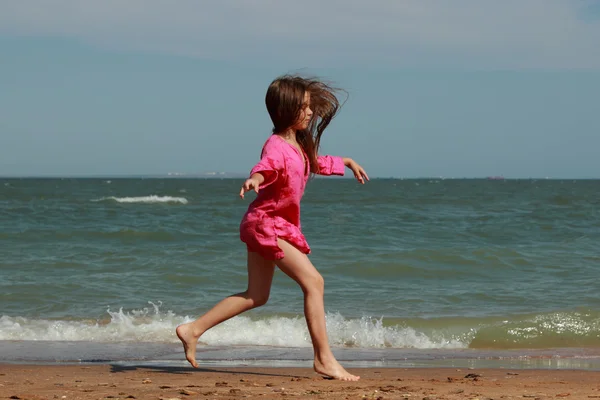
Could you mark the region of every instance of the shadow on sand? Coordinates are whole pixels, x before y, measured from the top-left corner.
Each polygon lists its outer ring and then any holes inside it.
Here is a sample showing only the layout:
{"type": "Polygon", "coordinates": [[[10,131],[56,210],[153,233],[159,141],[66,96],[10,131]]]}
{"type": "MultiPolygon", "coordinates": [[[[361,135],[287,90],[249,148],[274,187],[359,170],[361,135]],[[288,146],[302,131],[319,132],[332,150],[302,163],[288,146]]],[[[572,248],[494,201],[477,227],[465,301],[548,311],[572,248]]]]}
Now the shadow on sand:
{"type": "Polygon", "coordinates": [[[256,372],[253,368],[237,368],[227,369],[205,368],[181,367],[138,365],[122,365],[110,364],[111,368],[111,373],[116,373],[141,370],[147,370],[158,373],[179,374],[204,373],[216,373],[231,374],[232,376],[241,375],[250,375],[276,377],[299,378],[308,378],[308,376],[304,374],[300,375],[282,374],[274,373],[256,372]]]}

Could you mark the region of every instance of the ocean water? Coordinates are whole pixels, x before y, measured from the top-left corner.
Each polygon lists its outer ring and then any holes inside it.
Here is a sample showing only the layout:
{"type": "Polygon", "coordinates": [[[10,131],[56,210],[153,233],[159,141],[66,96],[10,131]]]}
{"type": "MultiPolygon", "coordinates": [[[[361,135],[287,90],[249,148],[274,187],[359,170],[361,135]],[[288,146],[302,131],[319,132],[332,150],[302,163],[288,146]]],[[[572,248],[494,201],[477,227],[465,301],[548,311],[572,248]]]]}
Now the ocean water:
{"type": "MultiPolygon", "coordinates": [[[[340,358],[352,363],[372,362],[384,365],[415,365],[443,360],[505,360],[532,365],[596,368],[600,363],[600,180],[508,180],[376,179],[363,186],[349,179],[317,178],[309,183],[302,205],[302,227],[313,252],[309,257],[325,278],[327,322],[331,344],[340,358]]],[[[238,225],[253,195],[239,200],[240,179],[9,179],[0,179],[0,362],[88,361],[185,363],[174,329],[178,324],[195,318],[226,296],[246,289],[245,245],[239,240],[238,225]]],[[[295,283],[278,270],[268,305],[241,315],[205,333],[199,345],[199,355],[205,362],[237,364],[264,361],[297,364],[311,359],[311,343],[303,316],[302,292],[295,283]]]]}

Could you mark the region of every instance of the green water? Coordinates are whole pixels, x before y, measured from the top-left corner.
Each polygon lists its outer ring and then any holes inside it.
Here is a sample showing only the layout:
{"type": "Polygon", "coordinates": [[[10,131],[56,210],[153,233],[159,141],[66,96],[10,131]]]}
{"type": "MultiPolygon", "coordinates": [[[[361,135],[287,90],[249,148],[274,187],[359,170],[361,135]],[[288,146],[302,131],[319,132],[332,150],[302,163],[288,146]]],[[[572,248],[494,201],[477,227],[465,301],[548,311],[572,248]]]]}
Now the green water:
{"type": "MultiPolygon", "coordinates": [[[[302,204],[302,227],[312,250],[311,259],[325,278],[329,333],[333,346],[360,349],[491,349],[600,348],[600,180],[374,180],[363,186],[347,179],[317,179],[310,182],[302,204]]],[[[172,330],[176,325],[203,312],[225,296],[246,289],[245,248],[238,235],[239,223],[251,199],[239,200],[239,179],[0,179],[0,340],[177,343],[172,330]]],[[[211,330],[201,340],[209,346],[265,346],[306,347],[311,345],[302,315],[302,293],[295,283],[278,271],[268,305],[211,330]]]]}

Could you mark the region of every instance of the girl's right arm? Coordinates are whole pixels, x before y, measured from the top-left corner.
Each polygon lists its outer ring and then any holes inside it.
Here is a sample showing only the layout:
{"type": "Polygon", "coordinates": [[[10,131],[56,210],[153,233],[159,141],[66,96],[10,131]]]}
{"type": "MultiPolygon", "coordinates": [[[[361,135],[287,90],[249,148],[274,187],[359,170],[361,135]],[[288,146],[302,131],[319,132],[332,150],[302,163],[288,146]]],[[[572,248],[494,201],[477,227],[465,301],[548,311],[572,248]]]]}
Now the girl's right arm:
{"type": "Polygon", "coordinates": [[[240,192],[240,196],[243,200],[244,198],[244,194],[249,191],[253,190],[257,193],[258,193],[260,185],[264,182],[265,178],[264,177],[261,173],[254,173],[250,178],[245,181],[240,192]]]}
{"type": "Polygon", "coordinates": [[[252,169],[250,173],[250,178],[247,179],[242,186],[240,193],[240,197],[243,199],[246,192],[250,190],[255,190],[256,194],[261,189],[275,182],[284,170],[285,169],[285,165],[281,151],[278,145],[281,141],[276,141],[270,140],[265,144],[261,155],[261,159],[252,169]]]}

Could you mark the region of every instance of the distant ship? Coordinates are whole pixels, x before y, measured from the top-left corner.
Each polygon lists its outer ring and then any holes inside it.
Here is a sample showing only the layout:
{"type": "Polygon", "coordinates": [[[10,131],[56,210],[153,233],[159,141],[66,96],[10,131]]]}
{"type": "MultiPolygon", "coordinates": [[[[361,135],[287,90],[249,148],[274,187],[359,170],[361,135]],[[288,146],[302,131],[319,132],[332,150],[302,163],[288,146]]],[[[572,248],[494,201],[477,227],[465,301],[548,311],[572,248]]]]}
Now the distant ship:
{"type": "Polygon", "coordinates": [[[506,179],[502,176],[490,176],[486,178],[489,180],[502,180],[506,179]]]}

